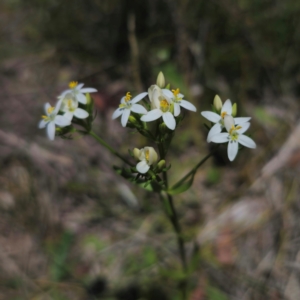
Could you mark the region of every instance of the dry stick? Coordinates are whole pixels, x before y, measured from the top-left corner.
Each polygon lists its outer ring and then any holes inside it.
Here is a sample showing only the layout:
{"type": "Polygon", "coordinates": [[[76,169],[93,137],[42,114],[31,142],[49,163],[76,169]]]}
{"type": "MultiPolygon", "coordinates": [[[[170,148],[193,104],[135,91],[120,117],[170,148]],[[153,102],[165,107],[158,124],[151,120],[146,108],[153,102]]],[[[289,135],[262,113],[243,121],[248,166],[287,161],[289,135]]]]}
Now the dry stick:
{"type": "Polygon", "coordinates": [[[135,16],[133,13],[129,13],[127,22],[128,30],[128,39],[131,52],[133,80],[135,84],[135,87],[138,92],[142,92],[143,88],[140,76],[139,57],[139,51],[138,44],[135,31],[135,16]]]}

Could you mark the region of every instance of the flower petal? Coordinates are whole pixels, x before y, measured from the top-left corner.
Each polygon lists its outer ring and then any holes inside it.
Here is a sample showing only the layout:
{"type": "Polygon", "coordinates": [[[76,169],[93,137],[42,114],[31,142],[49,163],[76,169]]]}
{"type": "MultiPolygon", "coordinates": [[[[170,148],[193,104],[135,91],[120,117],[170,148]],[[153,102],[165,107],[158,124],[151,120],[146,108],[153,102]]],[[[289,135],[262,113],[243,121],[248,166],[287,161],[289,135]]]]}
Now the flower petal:
{"type": "Polygon", "coordinates": [[[149,111],[147,114],[142,116],[141,119],[142,121],[146,122],[153,121],[161,117],[163,113],[162,112],[160,109],[156,109],[149,111]]]}
{"type": "Polygon", "coordinates": [[[236,141],[230,141],[228,144],[227,152],[229,160],[232,161],[234,160],[238,152],[238,142],[236,141]]]}
{"type": "Polygon", "coordinates": [[[251,123],[247,122],[239,126],[243,127],[239,129],[236,131],[240,134],[241,134],[247,131],[250,126],[250,124],[251,123]]]}
{"type": "Polygon", "coordinates": [[[180,113],[181,111],[179,103],[174,103],[174,116],[177,117],[180,113]]]}
{"type": "Polygon", "coordinates": [[[51,106],[49,103],[45,103],[44,106],[44,110],[46,115],[48,116],[49,115],[48,110],[51,106]]]}
{"type": "Polygon", "coordinates": [[[77,101],[83,104],[86,104],[87,103],[87,99],[86,99],[85,95],[81,94],[83,93],[79,93],[76,95],[76,99],[79,100],[77,101]]]}
{"type": "Polygon", "coordinates": [[[53,121],[52,121],[48,123],[46,131],[47,135],[50,140],[54,140],[55,136],[55,125],[53,121]]]}
{"type": "Polygon", "coordinates": [[[244,146],[249,148],[253,148],[252,149],[256,148],[256,144],[252,139],[245,135],[241,134],[240,136],[239,134],[238,142],[244,146]]]}
{"type": "Polygon", "coordinates": [[[216,123],[220,121],[221,117],[221,116],[213,112],[209,111],[204,111],[200,113],[202,114],[201,115],[210,121],[214,123],[216,123]]]}
{"type": "Polygon", "coordinates": [[[74,114],[77,118],[82,119],[84,119],[88,117],[89,115],[90,114],[86,111],[80,108],[77,108],[74,112],[74,114]]]}
{"type": "Polygon", "coordinates": [[[97,89],[93,88],[82,88],[84,89],[80,89],[80,93],[90,93],[97,92],[97,89]]]}
{"type": "Polygon", "coordinates": [[[64,114],[62,115],[67,119],[71,121],[73,119],[73,115],[74,115],[72,112],[68,111],[64,114]]]}
{"type": "Polygon", "coordinates": [[[141,93],[135,97],[129,102],[133,104],[134,104],[138,102],[148,95],[148,93],[146,92],[142,92],[144,93],[141,93]]]}
{"type": "Polygon", "coordinates": [[[210,139],[211,142],[218,143],[224,143],[229,141],[229,134],[227,133],[221,133],[213,135],[210,139]]]}
{"type": "Polygon", "coordinates": [[[121,115],[122,115],[123,111],[125,110],[123,109],[117,108],[114,112],[112,116],[112,119],[116,119],[117,118],[121,115]]]}
{"type": "Polygon", "coordinates": [[[168,89],[162,89],[163,94],[167,97],[172,99],[173,97],[174,99],[174,96],[172,92],[168,89]]]}
{"type": "Polygon", "coordinates": [[[81,91],[81,89],[84,85],[84,83],[80,83],[74,88],[79,91],[80,89],[81,91]]]}
{"type": "Polygon", "coordinates": [[[59,126],[62,127],[64,127],[70,125],[71,121],[70,123],[70,120],[61,115],[57,115],[55,118],[53,123],[54,123],[59,126]]]}
{"type": "Polygon", "coordinates": [[[180,102],[180,106],[181,106],[188,110],[196,112],[197,110],[195,106],[191,103],[190,102],[185,100],[181,100],[180,102]]]}
{"type": "Polygon", "coordinates": [[[225,112],[229,115],[233,114],[232,113],[232,104],[230,100],[228,99],[227,99],[222,107],[221,112],[221,113],[225,112]]]}
{"type": "Polygon", "coordinates": [[[144,159],[143,161],[139,162],[136,166],[136,168],[138,172],[143,174],[147,173],[147,172],[150,168],[150,167],[144,159]]]}
{"type": "Polygon", "coordinates": [[[137,104],[133,104],[131,108],[131,112],[132,111],[139,114],[147,114],[148,111],[141,105],[137,104]]]}
{"type": "MultiPolygon", "coordinates": [[[[220,123],[216,123],[210,130],[207,137],[207,141],[208,143],[211,142],[211,138],[215,135],[221,133],[222,129],[222,125],[220,123]]],[[[227,135],[228,137],[228,134],[227,135]]]]}
{"type": "Polygon", "coordinates": [[[123,127],[126,127],[126,125],[128,121],[130,114],[130,109],[124,109],[121,119],[121,123],[123,127]]]}
{"type": "Polygon", "coordinates": [[[49,121],[45,121],[43,118],[42,121],[41,119],[38,125],[38,129],[39,127],[40,129],[45,128],[48,122],[49,121]]]}
{"type": "Polygon", "coordinates": [[[167,113],[163,113],[162,117],[164,122],[169,129],[174,130],[176,126],[176,122],[174,116],[169,112],[165,112],[167,113]]]}
{"type": "Polygon", "coordinates": [[[56,104],[55,107],[55,108],[52,114],[55,114],[56,115],[59,111],[61,109],[62,101],[63,103],[63,98],[59,98],[59,99],[56,104]]]}
{"type": "Polygon", "coordinates": [[[245,123],[251,120],[251,117],[237,117],[239,118],[234,118],[234,121],[235,125],[240,125],[245,123]]]}

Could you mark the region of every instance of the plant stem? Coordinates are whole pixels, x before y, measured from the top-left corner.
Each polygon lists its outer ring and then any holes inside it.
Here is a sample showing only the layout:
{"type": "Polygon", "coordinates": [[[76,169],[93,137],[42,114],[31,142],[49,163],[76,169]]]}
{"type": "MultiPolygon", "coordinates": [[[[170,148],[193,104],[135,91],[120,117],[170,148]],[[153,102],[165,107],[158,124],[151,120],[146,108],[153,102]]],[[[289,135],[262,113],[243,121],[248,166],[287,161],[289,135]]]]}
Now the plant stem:
{"type": "Polygon", "coordinates": [[[174,188],[180,185],[181,184],[192,175],[196,172],[198,168],[216,152],[217,148],[217,146],[213,151],[206,156],[190,171],[176,183],[174,185],[172,188],[174,188]]]}
{"type": "Polygon", "coordinates": [[[91,131],[88,133],[98,141],[96,142],[98,142],[107,149],[113,154],[119,158],[124,162],[129,165],[133,167],[134,165],[124,157],[116,151],[109,145],[104,141],[96,134],[92,131],[91,131]]]}

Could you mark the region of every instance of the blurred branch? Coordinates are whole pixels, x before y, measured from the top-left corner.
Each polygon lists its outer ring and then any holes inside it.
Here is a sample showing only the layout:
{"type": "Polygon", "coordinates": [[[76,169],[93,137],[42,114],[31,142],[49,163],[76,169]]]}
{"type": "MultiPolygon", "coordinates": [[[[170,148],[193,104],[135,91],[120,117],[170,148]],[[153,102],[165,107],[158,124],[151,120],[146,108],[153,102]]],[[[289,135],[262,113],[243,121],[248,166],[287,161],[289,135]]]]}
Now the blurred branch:
{"type": "Polygon", "coordinates": [[[135,16],[133,13],[129,13],[127,20],[128,32],[128,39],[131,53],[132,69],[133,80],[135,85],[135,88],[137,92],[142,92],[143,88],[140,76],[139,55],[138,41],[137,41],[135,29],[135,16]]]}

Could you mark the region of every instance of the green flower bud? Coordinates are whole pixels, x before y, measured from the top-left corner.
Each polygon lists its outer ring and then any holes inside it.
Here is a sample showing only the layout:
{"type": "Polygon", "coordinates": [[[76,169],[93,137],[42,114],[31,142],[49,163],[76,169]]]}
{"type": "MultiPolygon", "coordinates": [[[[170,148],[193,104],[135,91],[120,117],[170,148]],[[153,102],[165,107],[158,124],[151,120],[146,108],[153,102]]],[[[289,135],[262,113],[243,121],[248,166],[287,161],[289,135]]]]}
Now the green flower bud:
{"type": "Polygon", "coordinates": [[[218,95],[217,94],[214,98],[213,104],[214,106],[217,111],[217,112],[221,111],[223,105],[222,101],[218,95]]]}
{"type": "Polygon", "coordinates": [[[234,118],[237,114],[237,105],[235,102],[232,107],[232,115],[234,118]]]}
{"type": "Polygon", "coordinates": [[[157,86],[161,87],[159,88],[164,88],[165,86],[165,78],[162,72],[159,72],[157,79],[157,83],[156,81],[157,86]]]}
{"type": "Polygon", "coordinates": [[[138,122],[134,116],[130,115],[128,120],[129,120],[130,123],[134,125],[138,125],[138,122]]]}
{"type": "Polygon", "coordinates": [[[157,171],[162,171],[165,167],[166,163],[165,160],[160,160],[157,165],[157,171]]]}

